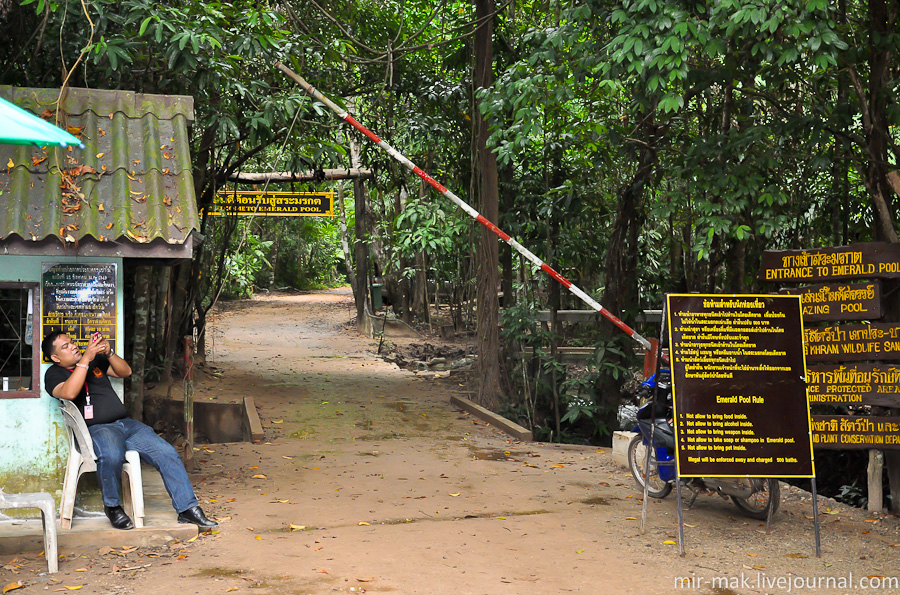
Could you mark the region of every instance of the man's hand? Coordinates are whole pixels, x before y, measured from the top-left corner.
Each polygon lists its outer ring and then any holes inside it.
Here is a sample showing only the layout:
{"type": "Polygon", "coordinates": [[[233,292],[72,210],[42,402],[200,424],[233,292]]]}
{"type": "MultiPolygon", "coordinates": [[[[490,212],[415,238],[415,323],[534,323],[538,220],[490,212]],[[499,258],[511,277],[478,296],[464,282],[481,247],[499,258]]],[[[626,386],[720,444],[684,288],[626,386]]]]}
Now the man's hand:
{"type": "Polygon", "coordinates": [[[101,337],[101,340],[99,353],[109,356],[112,355],[111,345],[106,337],[101,337]]]}
{"type": "Polygon", "coordinates": [[[93,360],[98,353],[107,353],[110,347],[108,341],[99,334],[93,334],[88,345],[83,352],[82,361],[87,364],[93,361],[93,360]]]}

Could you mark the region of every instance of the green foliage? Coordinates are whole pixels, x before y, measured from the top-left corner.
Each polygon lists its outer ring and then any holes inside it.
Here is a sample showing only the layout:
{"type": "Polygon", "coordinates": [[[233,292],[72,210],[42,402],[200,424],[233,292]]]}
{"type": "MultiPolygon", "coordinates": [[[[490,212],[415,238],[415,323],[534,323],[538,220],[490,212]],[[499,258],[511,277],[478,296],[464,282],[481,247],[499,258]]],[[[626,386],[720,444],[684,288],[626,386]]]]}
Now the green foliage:
{"type": "Polygon", "coordinates": [[[868,498],[866,494],[866,489],[858,484],[859,480],[855,479],[850,485],[846,484],[841,486],[838,493],[833,497],[837,500],[848,505],[860,508],[865,508],[868,502],[868,498]]]}
{"type": "Polygon", "coordinates": [[[259,274],[263,269],[271,266],[267,258],[273,242],[260,240],[252,231],[248,223],[242,223],[240,227],[244,228],[240,241],[233,251],[225,257],[224,268],[224,283],[222,295],[227,299],[246,298],[251,296],[259,274]]]}
{"type": "MultiPolygon", "coordinates": [[[[762,250],[843,244],[873,239],[873,195],[891,193],[882,170],[896,167],[899,124],[896,23],[872,21],[869,2],[734,0],[700,3],[689,0],[576,0],[568,3],[520,2],[504,7],[495,20],[495,86],[481,90],[472,89],[471,2],[335,2],[311,3],[96,1],[87,4],[95,30],[71,4],[46,0],[12,3],[3,26],[9,42],[0,47],[0,83],[27,86],[57,86],[71,69],[70,85],[194,96],[195,114],[192,141],[198,199],[202,207],[234,172],[348,167],[346,127],[273,68],[275,59],[283,60],[450,189],[477,206],[472,175],[472,117],[478,109],[492,122],[491,141],[502,171],[500,227],[594,296],[622,279],[610,279],[603,263],[628,195],[636,230],[621,249],[637,264],[626,274],[637,290],[622,307],[629,313],[658,305],[670,291],[770,291],[754,278],[762,250]]],[[[385,276],[411,275],[419,257],[428,276],[470,288],[478,263],[475,225],[381,150],[364,143],[360,163],[371,170],[367,241],[379,250],[378,272],[385,276]]],[[[200,264],[202,290],[214,294],[224,274],[229,294],[244,295],[253,287],[313,287],[343,280],[335,222],[309,219],[255,221],[241,250],[235,252],[243,227],[207,218],[200,264]]],[[[599,390],[622,378],[626,356],[621,346],[600,343],[602,356],[580,375],[549,361],[550,335],[534,323],[534,310],[546,307],[549,283],[527,264],[513,259],[521,306],[508,309],[502,323],[509,342],[533,347],[537,364],[512,369],[523,400],[510,404],[536,428],[547,428],[553,389],[562,395],[566,433],[595,426],[609,415],[611,393],[599,390]]],[[[586,331],[573,340],[594,345],[599,338],[586,331]]],[[[566,293],[561,307],[583,307],[566,293]]]]}

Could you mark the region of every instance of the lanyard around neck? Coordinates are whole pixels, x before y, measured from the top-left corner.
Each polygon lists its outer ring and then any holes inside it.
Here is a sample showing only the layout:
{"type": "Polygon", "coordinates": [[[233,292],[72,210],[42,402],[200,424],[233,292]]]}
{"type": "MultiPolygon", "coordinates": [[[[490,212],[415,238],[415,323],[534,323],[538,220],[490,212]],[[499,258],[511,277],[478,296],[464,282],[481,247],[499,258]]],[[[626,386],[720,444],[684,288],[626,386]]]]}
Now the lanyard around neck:
{"type": "MultiPolygon", "coordinates": [[[[86,394],[86,405],[89,406],[91,405],[91,400],[89,392],[88,381],[87,383],[88,374],[91,370],[87,369],[84,385],[84,389],[86,394]]],[[[74,373],[74,368],[69,368],[70,373],[74,373]]]]}

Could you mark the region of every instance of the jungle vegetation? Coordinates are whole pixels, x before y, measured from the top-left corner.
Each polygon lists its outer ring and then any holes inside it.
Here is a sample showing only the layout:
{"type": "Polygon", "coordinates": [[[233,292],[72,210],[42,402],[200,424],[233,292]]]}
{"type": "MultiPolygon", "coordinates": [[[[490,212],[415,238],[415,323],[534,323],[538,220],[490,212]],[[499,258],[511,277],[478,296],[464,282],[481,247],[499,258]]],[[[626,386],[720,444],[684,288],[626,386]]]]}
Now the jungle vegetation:
{"type": "MultiPolygon", "coordinates": [[[[477,333],[479,401],[523,421],[544,438],[574,433],[600,440],[614,428],[624,385],[639,364],[632,342],[606,322],[584,326],[563,339],[598,349],[578,375],[550,357],[562,338],[559,328],[542,329],[535,311],[583,308],[573,297],[306,95],[273,65],[281,60],[613,312],[633,322],[644,309],[659,309],[666,292],[766,293],[778,289],[756,279],[763,250],[830,246],[869,241],[898,242],[898,15],[900,0],[377,0],[239,1],[25,0],[0,2],[0,83],[36,87],[81,86],[194,96],[196,116],[192,132],[195,189],[201,209],[239,172],[308,171],[356,167],[373,170],[368,180],[273,183],[269,189],[334,190],[347,207],[349,259],[345,259],[339,219],[203,219],[204,242],[191,264],[172,270],[136,270],[130,287],[136,294],[171,293],[175,331],[164,329],[165,315],[150,328],[148,366],[169,378],[177,362],[178,337],[202,327],[215,298],[246,296],[263,288],[327,286],[353,277],[360,298],[373,279],[383,284],[397,317],[424,324],[440,287],[458,329],[477,333]],[[532,347],[538,362],[526,365],[516,353],[532,347]]],[[[889,282],[887,320],[900,320],[900,292],[889,282]]],[[[900,494],[900,471],[891,479],[900,494]]]]}

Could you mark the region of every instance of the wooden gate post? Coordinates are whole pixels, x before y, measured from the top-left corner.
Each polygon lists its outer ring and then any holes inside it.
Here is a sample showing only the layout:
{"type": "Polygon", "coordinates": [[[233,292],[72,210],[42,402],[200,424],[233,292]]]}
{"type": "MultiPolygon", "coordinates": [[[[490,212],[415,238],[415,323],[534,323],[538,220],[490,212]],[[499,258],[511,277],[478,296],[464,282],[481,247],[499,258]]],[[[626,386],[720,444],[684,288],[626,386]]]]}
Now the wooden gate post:
{"type": "Polygon", "coordinates": [[[195,466],[194,451],[194,423],[193,380],[192,376],[193,372],[193,357],[194,343],[192,337],[184,337],[184,417],[185,427],[184,463],[187,471],[193,471],[195,466]]]}
{"type": "Polygon", "coordinates": [[[882,451],[873,449],[868,451],[869,459],[867,470],[867,475],[868,483],[867,487],[868,499],[867,510],[870,512],[881,512],[883,508],[883,484],[882,480],[884,461],[884,455],[882,451]]]}

